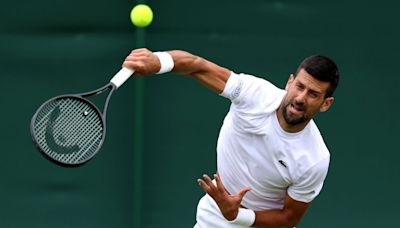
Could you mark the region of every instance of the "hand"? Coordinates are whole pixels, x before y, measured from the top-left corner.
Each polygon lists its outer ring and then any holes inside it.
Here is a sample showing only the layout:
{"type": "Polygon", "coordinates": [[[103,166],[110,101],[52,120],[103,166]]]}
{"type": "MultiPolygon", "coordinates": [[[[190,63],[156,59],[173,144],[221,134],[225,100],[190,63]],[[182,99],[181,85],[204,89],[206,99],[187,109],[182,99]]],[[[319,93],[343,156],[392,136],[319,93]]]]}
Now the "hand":
{"type": "Polygon", "coordinates": [[[160,70],[161,66],[160,62],[157,56],[147,49],[146,48],[142,48],[140,49],[136,49],[131,52],[126,58],[122,66],[128,68],[135,70],[134,75],[142,76],[154,74],[158,72],[160,70]]]}
{"type": "Polygon", "coordinates": [[[207,175],[203,175],[204,180],[198,179],[199,184],[207,194],[208,194],[214,199],[218,206],[221,212],[226,219],[230,221],[234,220],[237,217],[240,205],[243,198],[246,193],[251,190],[249,187],[241,189],[236,195],[229,195],[229,194],[224,187],[218,175],[214,173],[214,177],[217,185],[214,184],[211,179],[207,175]]]}

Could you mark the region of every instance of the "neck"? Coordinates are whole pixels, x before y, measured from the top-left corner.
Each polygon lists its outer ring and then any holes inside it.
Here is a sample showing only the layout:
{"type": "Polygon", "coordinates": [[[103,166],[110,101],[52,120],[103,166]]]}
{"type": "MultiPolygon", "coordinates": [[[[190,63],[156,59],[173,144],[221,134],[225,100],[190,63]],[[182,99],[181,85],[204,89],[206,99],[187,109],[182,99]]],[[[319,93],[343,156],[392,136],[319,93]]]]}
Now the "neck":
{"type": "Polygon", "coordinates": [[[290,133],[294,133],[302,131],[307,125],[310,121],[310,120],[294,125],[288,124],[285,119],[283,115],[283,108],[281,105],[276,112],[277,117],[280,127],[286,132],[290,133]]]}

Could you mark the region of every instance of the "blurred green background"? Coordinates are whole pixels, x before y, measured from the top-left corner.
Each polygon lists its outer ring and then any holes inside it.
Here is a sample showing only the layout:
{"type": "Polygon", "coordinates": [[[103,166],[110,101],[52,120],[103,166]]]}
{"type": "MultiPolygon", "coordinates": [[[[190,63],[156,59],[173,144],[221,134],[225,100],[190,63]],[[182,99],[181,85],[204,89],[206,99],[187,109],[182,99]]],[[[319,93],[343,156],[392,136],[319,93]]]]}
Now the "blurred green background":
{"type": "Polygon", "coordinates": [[[110,227],[124,228],[193,227],[197,202],[203,193],[195,181],[204,173],[211,174],[216,171],[215,147],[219,128],[229,106],[229,101],[204,88],[189,78],[169,74],[160,75],[142,80],[132,79],[114,94],[109,107],[107,137],[103,148],[91,162],[80,168],[68,169],[56,166],[44,159],[32,145],[29,130],[30,119],[40,104],[52,96],[91,90],[104,85],[120,67],[123,60],[133,48],[145,46],[152,50],[183,49],[202,56],[239,73],[244,72],[260,76],[282,87],[304,57],[314,54],[328,55],[338,63],[342,76],[332,110],[315,118],[332,154],[331,165],[325,187],[298,227],[396,227],[399,200],[396,196],[400,171],[397,141],[399,124],[397,116],[399,97],[397,87],[400,81],[397,71],[400,33],[397,16],[400,5],[397,1],[338,1],[296,0],[285,1],[189,0],[147,1],[154,11],[154,23],[145,30],[138,30],[129,22],[130,9],[139,2],[120,0],[63,0],[11,1],[3,0],[0,10],[0,84],[1,119],[0,210],[0,227],[12,228],[39,227],[75,228],[110,227]],[[139,120],[144,128],[137,128],[139,120]]]}

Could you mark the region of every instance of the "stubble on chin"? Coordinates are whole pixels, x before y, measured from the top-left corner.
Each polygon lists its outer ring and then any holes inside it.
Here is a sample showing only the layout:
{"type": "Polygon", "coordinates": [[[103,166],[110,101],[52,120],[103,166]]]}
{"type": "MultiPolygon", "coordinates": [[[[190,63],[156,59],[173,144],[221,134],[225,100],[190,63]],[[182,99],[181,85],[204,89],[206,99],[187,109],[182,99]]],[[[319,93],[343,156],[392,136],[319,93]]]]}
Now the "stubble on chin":
{"type": "Polygon", "coordinates": [[[296,118],[290,116],[288,109],[288,107],[292,104],[289,102],[288,104],[284,105],[282,109],[281,108],[283,119],[284,117],[285,122],[289,125],[294,126],[303,123],[307,121],[307,117],[304,115],[301,116],[296,118]]]}

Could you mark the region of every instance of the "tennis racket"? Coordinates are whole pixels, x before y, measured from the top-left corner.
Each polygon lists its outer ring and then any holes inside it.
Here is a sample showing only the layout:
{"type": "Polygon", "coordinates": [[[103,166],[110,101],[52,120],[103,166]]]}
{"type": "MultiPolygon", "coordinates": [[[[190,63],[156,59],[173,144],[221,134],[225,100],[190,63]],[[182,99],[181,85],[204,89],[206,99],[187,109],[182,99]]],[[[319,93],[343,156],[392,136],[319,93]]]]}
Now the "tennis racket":
{"type": "Polygon", "coordinates": [[[43,103],[34,114],[31,121],[30,129],[33,141],[36,146],[43,155],[51,161],[59,165],[70,167],[79,166],[87,162],[94,157],[101,147],[104,141],[106,133],[106,114],[109,101],[113,92],[121,86],[135,71],[124,67],[114,76],[108,84],[96,90],[78,94],[70,94],[58,96],[50,99],[43,103]],[[86,98],[103,93],[109,89],[109,93],[106,98],[102,111],[86,98]]]}

